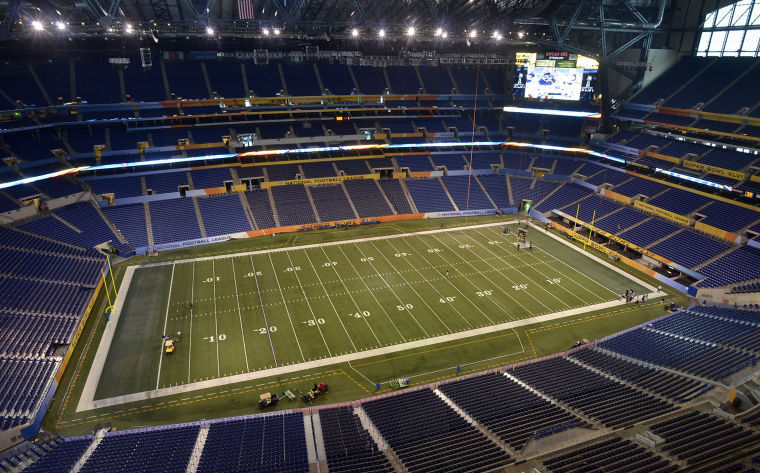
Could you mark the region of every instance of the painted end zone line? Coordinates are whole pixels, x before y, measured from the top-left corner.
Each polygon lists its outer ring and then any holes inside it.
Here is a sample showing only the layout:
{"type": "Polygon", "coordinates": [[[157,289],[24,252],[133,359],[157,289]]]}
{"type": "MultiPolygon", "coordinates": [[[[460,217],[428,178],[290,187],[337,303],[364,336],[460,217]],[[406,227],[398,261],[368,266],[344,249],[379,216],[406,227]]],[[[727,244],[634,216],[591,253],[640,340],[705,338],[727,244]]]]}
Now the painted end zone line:
{"type": "MultiPolygon", "coordinates": [[[[264,378],[284,375],[288,373],[319,368],[341,363],[355,361],[362,359],[423,347],[515,328],[576,315],[582,313],[625,305],[624,301],[617,300],[597,304],[505,323],[416,341],[328,358],[220,378],[161,389],[136,393],[99,400],[93,400],[94,388],[89,392],[86,386],[77,408],[77,412],[107,407],[161,397],[185,393],[197,390],[212,388],[227,384],[243,382],[264,378]]],[[[88,377],[88,384],[96,377],[92,375],[88,377]]],[[[659,293],[653,292],[649,296],[655,296],[659,293]]],[[[99,354],[104,344],[97,350],[99,354]]]]}

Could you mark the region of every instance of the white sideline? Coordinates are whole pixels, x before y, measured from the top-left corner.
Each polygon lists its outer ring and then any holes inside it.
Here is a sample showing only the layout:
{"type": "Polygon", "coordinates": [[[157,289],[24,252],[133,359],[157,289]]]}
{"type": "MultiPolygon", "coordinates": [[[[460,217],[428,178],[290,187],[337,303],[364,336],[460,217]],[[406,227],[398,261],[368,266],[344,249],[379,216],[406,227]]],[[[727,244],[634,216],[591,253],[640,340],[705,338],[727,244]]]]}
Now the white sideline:
{"type": "MultiPolygon", "coordinates": [[[[248,381],[348,362],[456,340],[495,332],[562,318],[587,312],[625,305],[625,301],[617,300],[601,303],[475,329],[337,356],[314,360],[257,371],[175,386],[97,400],[94,397],[115,332],[127,293],[135,270],[139,268],[253,255],[355,243],[420,235],[457,231],[519,223],[518,219],[506,222],[499,222],[447,228],[392,235],[314,244],[292,247],[270,249],[219,256],[214,256],[133,266],[128,267],[119,289],[119,296],[101,340],[76,410],[78,412],[96,409],[216,387],[228,384],[248,381]]],[[[660,295],[654,286],[551,233],[545,234],[570,248],[581,253],[608,268],[650,290],[649,297],[660,295]]],[[[542,231],[542,227],[529,223],[535,230],[542,231]]]]}
{"type": "MultiPolygon", "coordinates": [[[[77,412],[92,409],[96,409],[199,390],[211,388],[227,384],[243,382],[264,378],[284,375],[288,373],[312,369],[384,355],[421,347],[458,340],[464,338],[472,337],[567,317],[587,312],[625,305],[625,301],[615,300],[597,304],[490,326],[395,345],[289,365],[203,381],[125,395],[99,400],[93,400],[91,396],[85,399],[84,392],[77,407],[77,412]]],[[[652,293],[652,297],[658,294],[652,293]]]]}

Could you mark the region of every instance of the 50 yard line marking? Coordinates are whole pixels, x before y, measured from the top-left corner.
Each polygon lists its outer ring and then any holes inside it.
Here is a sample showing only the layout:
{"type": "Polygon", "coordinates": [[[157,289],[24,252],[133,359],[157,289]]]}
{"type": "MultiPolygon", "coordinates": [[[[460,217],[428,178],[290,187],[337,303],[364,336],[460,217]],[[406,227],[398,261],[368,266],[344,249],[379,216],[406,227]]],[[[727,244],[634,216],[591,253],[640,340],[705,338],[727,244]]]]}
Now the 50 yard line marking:
{"type": "MultiPolygon", "coordinates": [[[[166,310],[164,327],[162,335],[164,334],[165,336],[168,319],[168,314],[170,305],[172,288],[173,286],[173,279],[175,267],[175,264],[172,264],[172,270],[171,274],[169,291],[167,301],[167,308],[166,310]]],[[[161,343],[159,363],[157,376],[156,389],[159,389],[160,376],[162,361],[164,354],[164,340],[162,336],[161,343]]]]}
{"type": "Polygon", "coordinates": [[[242,342],[245,356],[246,366],[246,371],[250,371],[248,360],[248,353],[246,348],[245,337],[245,333],[243,327],[242,316],[240,304],[239,299],[238,289],[234,262],[234,258],[230,258],[231,264],[232,264],[233,278],[235,290],[235,295],[237,303],[241,332],[242,342]]]}

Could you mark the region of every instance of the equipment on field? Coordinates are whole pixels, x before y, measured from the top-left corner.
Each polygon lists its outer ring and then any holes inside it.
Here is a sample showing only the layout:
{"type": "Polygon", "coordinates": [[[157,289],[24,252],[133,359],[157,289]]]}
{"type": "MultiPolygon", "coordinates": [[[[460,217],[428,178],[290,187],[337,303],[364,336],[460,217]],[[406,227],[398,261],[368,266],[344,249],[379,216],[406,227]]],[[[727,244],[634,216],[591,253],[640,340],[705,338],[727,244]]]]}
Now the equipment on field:
{"type": "Polygon", "coordinates": [[[287,398],[291,401],[295,400],[295,395],[289,390],[285,390],[284,392],[283,390],[282,396],[287,398]]]}
{"type": "Polygon", "coordinates": [[[322,393],[328,393],[328,388],[327,383],[321,382],[317,384],[314,384],[312,389],[306,393],[301,396],[302,400],[306,403],[310,402],[320,395],[322,393]]]}
{"type": "Polygon", "coordinates": [[[409,386],[410,382],[409,383],[409,378],[396,378],[398,379],[391,380],[389,384],[390,384],[391,388],[395,389],[399,389],[404,388],[409,386]]]}
{"type": "Polygon", "coordinates": [[[165,353],[169,354],[174,352],[175,348],[173,339],[166,339],[164,343],[164,347],[165,353]]]}
{"type": "Polygon", "coordinates": [[[268,392],[260,395],[259,406],[260,409],[264,409],[269,406],[276,405],[280,398],[275,394],[273,394],[268,392]]]}

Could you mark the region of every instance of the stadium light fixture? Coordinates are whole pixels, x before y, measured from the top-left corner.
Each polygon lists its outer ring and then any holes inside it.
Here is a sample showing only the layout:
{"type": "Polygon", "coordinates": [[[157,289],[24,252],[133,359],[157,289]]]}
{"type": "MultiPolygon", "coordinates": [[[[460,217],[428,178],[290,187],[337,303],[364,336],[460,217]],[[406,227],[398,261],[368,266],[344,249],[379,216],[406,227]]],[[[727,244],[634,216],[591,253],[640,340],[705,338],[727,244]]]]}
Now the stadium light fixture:
{"type": "Polygon", "coordinates": [[[351,31],[351,36],[355,38],[358,37],[359,33],[358,29],[357,28],[353,28],[351,31]]]}
{"type": "Polygon", "coordinates": [[[441,36],[444,40],[445,39],[448,37],[448,33],[445,31],[444,31],[441,36]]]}
{"type": "Polygon", "coordinates": [[[498,31],[494,31],[491,37],[497,41],[500,41],[503,37],[501,33],[498,31]]]}
{"type": "Polygon", "coordinates": [[[44,26],[43,25],[40,21],[36,20],[33,20],[31,24],[32,28],[36,31],[42,31],[44,30],[44,26]]]}
{"type": "Polygon", "coordinates": [[[443,29],[439,27],[439,28],[436,29],[435,34],[436,37],[442,37],[444,33],[443,29]]]}
{"type": "Polygon", "coordinates": [[[521,40],[524,37],[525,33],[521,31],[519,33],[518,31],[518,36],[521,40]]]}
{"type": "Polygon", "coordinates": [[[66,25],[65,23],[61,21],[57,21],[55,24],[57,30],[62,31],[66,30],[66,25]]]}
{"type": "Polygon", "coordinates": [[[134,30],[132,25],[130,24],[126,24],[125,27],[125,32],[128,34],[132,34],[134,30]]]}
{"type": "Polygon", "coordinates": [[[268,28],[264,28],[263,30],[263,34],[266,36],[269,36],[270,34],[270,30],[268,28]]]}
{"type": "Polygon", "coordinates": [[[384,29],[380,29],[378,32],[378,37],[380,38],[384,38],[386,33],[384,29]]]}
{"type": "Polygon", "coordinates": [[[274,28],[273,31],[274,35],[279,35],[280,33],[281,32],[279,28],[274,28]]]}
{"type": "Polygon", "coordinates": [[[474,30],[474,29],[470,31],[468,36],[470,37],[468,38],[475,39],[477,36],[477,30],[474,30]]]}
{"type": "Polygon", "coordinates": [[[412,37],[415,35],[415,29],[413,26],[409,26],[407,30],[407,36],[412,37]]]}
{"type": "Polygon", "coordinates": [[[214,36],[215,32],[213,28],[211,27],[207,27],[206,30],[206,34],[209,36],[214,36]]]}

